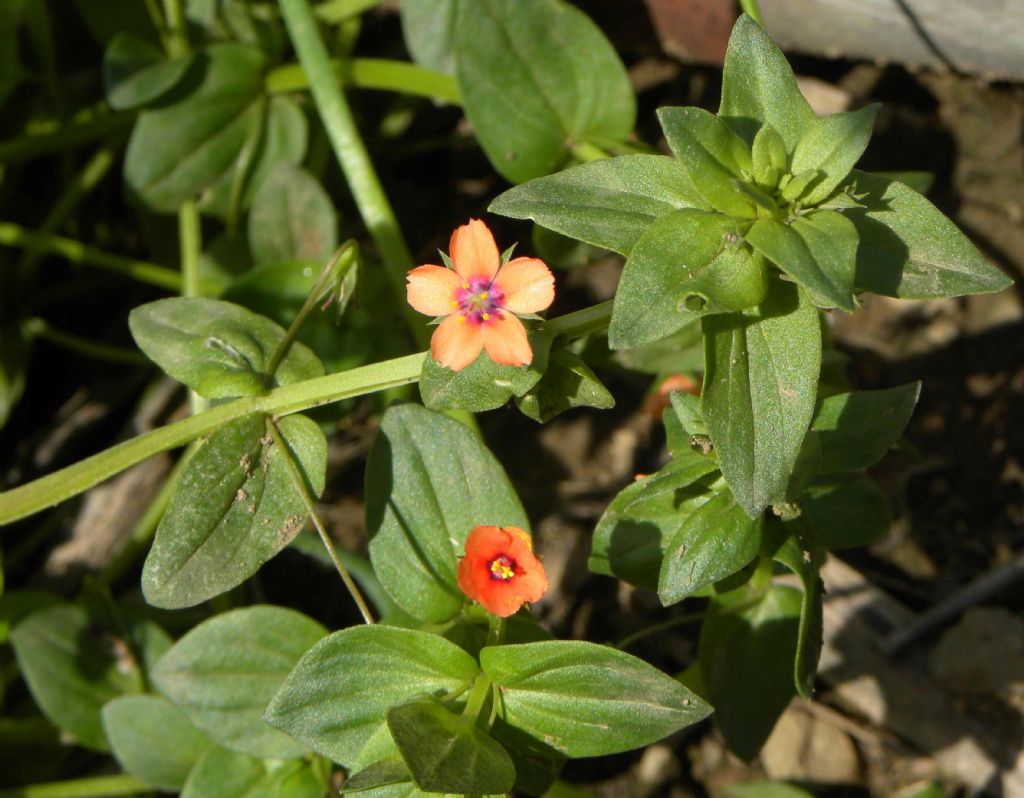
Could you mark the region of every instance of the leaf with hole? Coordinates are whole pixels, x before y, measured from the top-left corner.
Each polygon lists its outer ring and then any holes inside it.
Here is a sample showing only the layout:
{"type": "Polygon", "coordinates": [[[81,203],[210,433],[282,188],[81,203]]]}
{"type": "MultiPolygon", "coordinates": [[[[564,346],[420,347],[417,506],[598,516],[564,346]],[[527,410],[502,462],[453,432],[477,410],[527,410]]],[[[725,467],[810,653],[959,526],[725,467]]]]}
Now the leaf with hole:
{"type": "Polygon", "coordinates": [[[307,522],[307,508],[292,479],[286,456],[292,456],[312,496],[319,496],[324,486],[327,452],[326,438],[314,422],[298,414],[275,421],[290,453],[281,452],[269,432],[265,416],[254,414],[227,424],[213,433],[191,459],[178,480],[168,508],[156,531],[154,542],[143,568],[142,589],[149,604],[170,609],[193,606],[239,585],[288,544],[307,522]]]}
{"type": "Polygon", "coordinates": [[[366,521],[371,561],[383,586],[401,608],[413,616],[428,622],[444,622],[457,614],[467,600],[456,582],[457,558],[462,555],[466,538],[476,525],[516,526],[528,530],[530,525],[521,504],[501,465],[477,436],[461,422],[413,404],[393,407],[386,412],[368,457],[366,472],[366,521]]]}
{"type": "MultiPolygon", "coordinates": [[[[265,394],[271,383],[267,370],[285,334],[283,329],[265,317],[230,302],[198,297],[172,297],[136,307],[129,315],[129,327],[139,348],[170,376],[195,390],[200,395],[213,399],[265,394]]],[[[294,341],[276,371],[273,382],[284,385],[324,375],[323,368],[316,356],[303,344],[294,341]]]]}

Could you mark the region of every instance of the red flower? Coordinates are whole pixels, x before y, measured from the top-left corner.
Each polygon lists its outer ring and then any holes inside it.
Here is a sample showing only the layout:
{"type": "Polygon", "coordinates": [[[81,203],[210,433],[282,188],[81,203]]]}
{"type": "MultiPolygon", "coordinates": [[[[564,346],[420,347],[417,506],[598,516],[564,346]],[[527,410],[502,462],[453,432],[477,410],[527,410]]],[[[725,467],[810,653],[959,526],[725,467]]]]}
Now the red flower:
{"type": "Polygon", "coordinates": [[[414,309],[429,316],[446,317],[436,329],[431,340],[431,355],[440,364],[457,371],[469,366],[484,349],[494,362],[502,365],[523,366],[532,362],[533,355],[524,326],[514,314],[532,314],[548,308],[554,298],[554,277],[546,265],[537,258],[516,258],[503,265],[493,235],[482,221],[472,218],[469,223],[456,229],[450,238],[450,258],[453,268],[435,265],[420,265],[407,274],[407,299],[414,309]]]}
{"type": "Polygon", "coordinates": [[[477,601],[489,612],[500,617],[512,616],[525,603],[539,600],[549,587],[543,566],[533,553],[531,539],[528,533],[516,527],[476,526],[466,540],[465,555],[459,562],[457,574],[458,584],[466,595],[477,601]]]}

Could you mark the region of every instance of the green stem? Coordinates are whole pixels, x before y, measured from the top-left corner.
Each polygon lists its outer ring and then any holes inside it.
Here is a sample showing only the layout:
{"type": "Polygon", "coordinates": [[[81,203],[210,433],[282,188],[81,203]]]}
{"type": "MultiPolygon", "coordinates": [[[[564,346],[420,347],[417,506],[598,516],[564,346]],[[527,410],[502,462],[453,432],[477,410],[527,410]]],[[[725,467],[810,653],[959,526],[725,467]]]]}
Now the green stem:
{"type": "MultiPolygon", "coordinates": [[[[29,248],[45,253],[58,255],[77,265],[90,266],[125,276],[143,283],[176,292],[183,288],[182,276],[175,270],[147,262],[105,252],[75,240],[55,235],[38,233],[9,222],[0,222],[0,245],[29,248]]],[[[204,293],[217,291],[218,286],[208,281],[203,281],[200,286],[204,293]]]]}
{"type": "MultiPolygon", "coordinates": [[[[149,456],[176,448],[211,433],[223,425],[253,413],[263,413],[279,417],[338,401],[417,382],[427,353],[421,352],[402,357],[276,388],[263,396],[247,397],[218,405],[204,412],[131,439],[58,471],[0,494],[0,525],[9,523],[56,504],[80,493],[149,456]]],[[[610,302],[547,321],[547,327],[568,338],[590,334],[605,326],[610,315],[610,302]]]]}
{"type": "Polygon", "coordinates": [[[476,723],[487,700],[491,693],[491,679],[482,672],[477,677],[466,703],[461,717],[469,723],[476,723]]]}
{"type": "Polygon", "coordinates": [[[186,200],[181,206],[178,211],[181,270],[181,295],[187,297],[195,297],[202,295],[202,286],[199,273],[199,267],[201,247],[200,217],[195,200],[186,200]]]}
{"type": "Polygon", "coordinates": [[[180,0],[163,0],[163,5],[168,34],[166,42],[167,52],[171,59],[185,56],[189,51],[186,22],[182,5],[180,0]]]}
{"type": "MultiPolygon", "coordinates": [[[[623,650],[640,640],[655,634],[696,621],[702,620],[710,614],[710,609],[703,610],[675,617],[662,622],[645,627],[623,638],[613,645],[615,649],[623,650]]],[[[763,591],[759,591],[749,599],[729,606],[725,608],[718,608],[714,611],[716,615],[728,615],[740,612],[756,605],[763,599],[763,591]]]]}
{"type": "Polygon", "coordinates": [[[328,24],[337,24],[359,15],[380,4],[383,0],[329,0],[318,3],[314,11],[317,17],[328,24]]]}
{"type": "MultiPolygon", "coordinates": [[[[45,236],[53,234],[60,228],[80,202],[106,175],[114,162],[115,148],[109,144],[98,149],[80,172],[66,185],[60,196],[36,233],[45,236]]],[[[23,254],[18,267],[23,274],[29,271],[39,259],[41,252],[29,246],[23,254]]]]}
{"type": "Polygon", "coordinates": [[[333,73],[328,53],[317,29],[317,25],[307,0],[279,0],[283,17],[299,61],[308,77],[313,98],[357,206],[370,235],[377,247],[388,279],[418,345],[425,346],[430,337],[428,329],[421,319],[405,301],[405,279],[407,271],[414,265],[396,218],[361,138],[344,94],[333,73]]]}
{"type": "Polygon", "coordinates": [[[68,125],[64,126],[58,123],[45,132],[29,134],[8,141],[0,142],[0,163],[9,164],[25,161],[44,154],[57,151],[64,151],[123,130],[131,126],[138,112],[130,111],[114,113],[107,111],[88,110],[77,115],[68,125]]]}
{"type": "MultiPolygon", "coordinates": [[[[333,77],[343,83],[357,88],[391,91],[443,101],[453,105],[461,105],[461,97],[457,82],[450,76],[406,62],[386,59],[366,58],[358,58],[345,62],[332,58],[330,65],[333,77]]],[[[266,75],[265,86],[268,93],[303,91],[310,89],[310,82],[301,64],[290,64],[275,68],[266,75]]]]}
{"type": "Polygon", "coordinates": [[[150,361],[136,350],[100,343],[72,334],[53,326],[44,319],[36,317],[24,321],[22,328],[26,336],[32,338],[39,338],[74,352],[96,359],[130,365],[147,365],[150,361]]]}
{"type": "Polygon", "coordinates": [[[56,782],[34,784],[21,787],[0,790],[0,798],[104,798],[108,796],[125,796],[152,792],[152,788],[127,773],[109,776],[100,776],[56,782]]]}
{"type": "Polygon", "coordinates": [[[763,26],[763,21],[760,12],[757,0],[739,0],[742,11],[751,17],[759,24],[763,26]]]}
{"type": "Polygon", "coordinates": [[[269,417],[266,421],[267,429],[284,458],[289,474],[328,553],[345,586],[356,604],[366,624],[374,624],[371,611],[345,565],[339,557],[331,539],[323,525],[316,510],[315,497],[291,450],[283,439],[277,426],[269,417]]]}
{"type": "Polygon", "coordinates": [[[582,141],[571,145],[570,149],[574,157],[581,162],[587,162],[607,159],[610,154],[600,147],[588,141],[582,141]]]}

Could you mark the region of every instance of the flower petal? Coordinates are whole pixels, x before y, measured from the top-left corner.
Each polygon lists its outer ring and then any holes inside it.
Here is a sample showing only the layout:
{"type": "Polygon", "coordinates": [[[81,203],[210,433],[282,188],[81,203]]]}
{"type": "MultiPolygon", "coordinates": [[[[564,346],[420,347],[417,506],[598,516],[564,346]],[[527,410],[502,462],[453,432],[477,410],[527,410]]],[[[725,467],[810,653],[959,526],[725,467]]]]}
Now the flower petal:
{"type": "Polygon", "coordinates": [[[445,267],[434,265],[423,265],[409,271],[407,275],[407,300],[415,310],[429,316],[445,316],[451,314],[455,308],[456,293],[461,287],[463,281],[455,272],[445,267]]]}
{"type": "Polygon", "coordinates": [[[554,276],[544,262],[535,258],[522,257],[511,260],[501,268],[493,282],[493,286],[501,291],[504,296],[502,306],[514,313],[537,313],[549,307],[554,299],[554,276]]]}
{"type": "Polygon", "coordinates": [[[499,365],[524,366],[532,362],[533,354],[525,329],[521,321],[510,313],[505,312],[481,325],[483,346],[492,360],[499,365]]]}
{"type": "Polygon", "coordinates": [[[475,277],[483,277],[489,280],[493,279],[499,268],[500,262],[500,255],[494,237],[485,223],[478,219],[471,219],[468,224],[457,227],[450,238],[450,256],[455,270],[463,280],[468,281],[475,277]]]}
{"type": "Polygon", "coordinates": [[[475,360],[484,346],[483,326],[469,322],[460,314],[449,315],[436,329],[431,339],[431,355],[438,363],[455,371],[463,369],[475,360]]]}

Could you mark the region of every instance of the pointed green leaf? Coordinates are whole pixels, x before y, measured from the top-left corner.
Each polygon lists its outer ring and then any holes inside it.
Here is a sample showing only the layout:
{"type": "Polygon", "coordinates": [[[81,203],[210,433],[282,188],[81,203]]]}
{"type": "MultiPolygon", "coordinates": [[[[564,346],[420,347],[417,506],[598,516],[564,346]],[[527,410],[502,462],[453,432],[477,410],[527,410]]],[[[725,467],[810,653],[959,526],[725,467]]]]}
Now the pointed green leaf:
{"type": "Polygon", "coordinates": [[[752,143],[752,172],[757,183],[763,187],[772,188],[776,186],[780,177],[789,171],[789,160],[784,141],[775,129],[769,124],[764,124],[758,131],[752,143]]]}
{"type": "Polygon", "coordinates": [[[185,712],[194,724],[216,742],[228,748],[260,758],[282,759],[303,756],[307,749],[290,737],[268,725],[262,718],[266,708],[302,655],[327,633],[319,623],[298,612],[274,606],[254,606],[220,614],[198,625],[176,643],[159,661],[151,677],[159,690],[185,712]]]}
{"type": "Polygon", "coordinates": [[[740,506],[753,518],[783,494],[814,411],[821,356],[821,333],[818,312],[794,286],[778,282],[764,304],[754,311],[703,317],[702,322],[705,335],[705,380],[702,398],[702,410],[721,469],[740,506]]]}
{"type": "Polygon", "coordinates": [[[742,243],[743,220],[697,210],[685,209],[668,214],[650,226],[631,251],[616,291],[609,333],[609,345],[615,349],[633,348],[665,338],[693,321],[696,315],[735,311],[758,305],[768,292],[769,274],[765,262],[742,243]]]}
{"type": "MultiPolygon", "coordinates": [[[[168,509],[160,523],[142,573],[142,590],[149,604],[170,609],[192,606],[239,585],[292,541],[308,520],[305,503],[293,483],[285,457],[268,433],[265,416],[254,414],[230,423],[213,433],[188,463],[178,481],[168,509]]],[[[302,415],[294,415],[277,420],[280,433],[307,482],[307,489],[318,497],[324,486],[327,452],[326,441],[317,424],[302,415]]]]}
{"type": "Polygon", "coordinates": [[[428,792],[504,794],[513,787],[516,774],[513,763],[501,745],[476,726],[472,719],[463,719],[432,700],[423,699],[396,706],[387,712],[387,722],[393,738],[418,788],[428,792]]]}
{"type": "Polygon", "coordinates": [[[521,412],[538,422],[545,423],[565,411],[577,407],[592,407],[600,409],[611,409],[615,403],[613,396],[581,358],[569,350],[560,349],[551,355],[548,368],[541,380],[523,396],[516,399],[516,403],[521,412]]]}
{"type": "Polygon", "coordinates": [[[182,798],[321,798],[326,794],[327,786],[321,776],[314,771],[315,764],[307,761],[295,760],[283,763],[267,762],[219,747],[213,746],[200,760],[192,770],[181,793],[182,798]]]}
{"type": "Polygon", "coordinates": [[[754,606],[737,611],[730,605],[750,599],[746,590],[717,599],[713,607],[720,607],[722,611],[710,614],[702,627],[699,645],[700,670],[710,701],[715,708],[715,720],[730,750],[745,760],[751,760],[757,755],[778,719],[795,693],[793,672],[802,600],[801,592],[791,587],[773,586],[754,606]]]}
{"type": "Polygon", "coordinates": [[[248,239],[254,262],[258,265],[294,261],[312,261],[320,265],[325,264],[337,247],[337,217],[331,200],[318,181],[306,171],[287,162],[279,162],[254,196],[248,222],[248,239]]]}
{"type": "Polygon", "coordinates": [[[511,3],[500,0],[477,0],[471,3],[460,3],[455,30],[457,73],[466,113],[482,146],[495,168],[510,181],[518,183],[554,172],[568,157],[570,144],[594,137],[623,140],[632,132],[635,120],[635,95],[624,66],[599,28],[583,12],[560,0],[521,0],[511,3]]]}
{"type": "Polygon", "coordinates": [[[830,550],[865,546],[882,539],[888,534],[891,527],[891,516],[885,495],[871,478],[860,474],[835,476],[812,484],[800,502],[803,516],[814,531],[815,540],[824,548],[830,550]]]}
{"type": "Polygon", "coordinates": [[[846,179],[866,148],[871,136],[875,119],[880,108],[879,104],[872,104],[856,111],[834,114],[815,120],[794,149],[791,168],[792,174],[798,174],[806,170],[815,170],[819,176],[799,198],[803,205],[815,205],[829,196],[839,184],[846,179]]]}
{"type": "Polygon", "coordinates": [[[926,199],[902,182],[853,169],[851,189],[865,207],[848,211],[847,215],[856,226],[860,237],[856,277],[856,287],[880,294],[907,299],[923,299],[998,292],[1012,284],[1012,280],[990,263],[955,225],[926,199]]]}
{"type": "Polygon", "coordinates": [[[541,177],[506,191],[489,204],[489,212],[521,219],[531,219],[545,227],[573,238],[627,255],[636,241],[652,222],[676,209],[689,208],[710,209],[694,188],[686,168],[677,159],[659,155],[625,155],[579,165],[546,177],[541,177]]]}
{"type": "Polygon", "coordinates": [[[761,26],[747,15],[741,15],[730,36],[724,66],[721,104],[719,114],[747,143],[752,143],[761,126],[767,122],[778,132],[785,143],[787,150],[791,153],[815,120],[814,112],[798,88],[791,68],[785,57],[761,26]]]}
{"type": "Polygon", "coordinates": [[[134,127],[125,158],[124,173],[128,185],[153,210],[174,213],[183,201],[196,197],[232,167],[259,110],[255,101],[262,94],[265,57],[258,49],[239,44],[222,44],[209,47],[197,56],[198,84],[170,94],[160,106],[143,112],[134,127]]]}
{"type": "Polygon", "coordinates": [[[712,708],[675,680],[640,659],[608,647],[585,642],[551,641],[518,645],[490,646],[481,651],[481,665],[486,673],[500,688],[505,721],[569,757],[601,756],[644,746],[707,717],[712,708]]]}
{"type": "Polygon", "coordinates": [[[684,527],[697,509],[711,498],[710,484],[717,478],[717,463],[713,457],[687,450],[675,453],[672,461],[655,474],[644,477],[626,487],[610,503],[595,528],[588,567],[591,571],[609,575],[650,590],[657,590],[659,573],[668,545],[684,527]]]}
{"type": "Polygon", "coordinates": [[[164,791],[180,791],[194,765],[211,746],[211,741],[190,723],[186,715],[165,699],[150,695],[135,695],[116,698],[105,705],[102,712],[103,725],[115,757],[123,769],[152,788],[164,791]]]}
{"type": "MultiPolygon", "coordinates": [[[[139,348],[170,376],[192,388],[202,396],[213,399],[264,394],[269,388],[266,371],[286,331],[269,319],[232,303],[200,297],[175,297],[156,301],[135,308],[129,315],[129,326],[139,348]]],[[[323,368],[316,356],[303,344],[294,342],[277,369],[274,382],[285,385],[323,375],[323,368]]]]}
{"type": "Polygon", "coordinates": [[[394,756],[379,761],[363,769],[347,778],[343,784],[342,791],[344,795],[355,794],[388,786],[409,783],[413,780],[408,768],[400,756],[394,756]]]}
{"type": "Polygon", "coordinates": [[[385,714],[391,708],[423,695],[441,696],[457,694],[467,689],[480,671],[477,663],[459,647],[437,635],[419,631],[375,625],[350,628],[325,637],[303,656],[267,709],[266,720],[318,752],[350,768],[364,767],[383,758],[378,756],[363,760],[382,734],[390,746],[385,714]]]}
{"type": "Polygon", "coordinates": [[[669,606],[682,600],[706,586],[739,572],[757,556],[761,545],[762,518],[750,518],[736,502],[728,488],[722,488],[692,512],[665,546],[665,553],[658,580],[658,593],[663,605],[669,606]]]}
{"type": "Polygon", "coordinates": [[[824,398],[815,414],[812,427],[820,433],[823,453],[821,468],[823,473],[830,473],[859,470],[873,465],[881,459],[897,441],[910,419],[920,393],[921,384],[916,382],[890,389],[846,393],[824,398]]]}
{"type": "Polygon", "coordinates": [[[813,222],[800,218],[788,225],[769,218],[757,220],[746,234],[746,241],[805,288],[820,307],[838,307],[851,312],[856,308],[853,296],[853,276],[857,239],[855,230],[850,222],[835,211],[818,211],[813,222]]]}
{"type": "Polygon", "coordinates": [[[750,153],[746,144],[715,116],[699,108],[659,108],[659,119],[674,154],[689,172],[691,181],[705,202],[721,213],[738,217],[754,217],[756,213],[750,200],[735,184],[740,178],[741,168],[750,169],[750,153]]]}
{"type": "Polygon", "coordinates": [[[105,92],[109,105],[116,110],[130,109],[152,102],[174,87],[184,76],[194,60],[189,56],[169,60],[159,48],[127,31],[116,33],[104,53],[103,74],[105,92]]]}
{"type": "Polygon", "coordinates": [[[381,583],[400,607],[412,616],[430,622],[442,622],[454,616],[467,600],[456,583],[457,557],[462,555],[466,537],[476,525],[516,526],[529,530],[529,522],[516,494],[500,464],[471,430],[448,416],[411,404],[392,407],[385,415],[370,452],[366,470],[366,517],[370,556],[381,583]]]}

